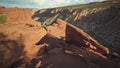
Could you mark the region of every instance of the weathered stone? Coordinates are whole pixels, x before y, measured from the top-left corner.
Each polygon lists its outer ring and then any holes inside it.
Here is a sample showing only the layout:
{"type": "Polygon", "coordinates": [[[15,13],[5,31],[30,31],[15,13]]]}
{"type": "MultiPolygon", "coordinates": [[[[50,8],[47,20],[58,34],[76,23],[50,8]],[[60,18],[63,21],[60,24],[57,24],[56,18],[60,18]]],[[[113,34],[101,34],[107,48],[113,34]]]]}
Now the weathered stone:
{"type": "Polygon", "coordinates": [[[7,25],[3,25],[2,27],[1,25],[0,34],[0,58],[1,62],[0,60],[0,65],[2,68],[10,66],[12,64],[22,58],[27,59],[26,61],[30,61],[32,58],[36,56],[40,49],[44,47],[45,46],[37,46],[36,44],[40,39],[46,35],[46,30],[44,28],[38,27],[28,27],[24,25],[18,25],[14,26],[10,25],[12,26],[7,25]]]}
{"type": "MultiPolygon", "coordinates": [[[[109,48],[110,48],[111,51],[114,51],[119,52],[120,50],[120,46],[119,48],[120,42],[119,43],[120,35],[119,37],[120,33],[120,30],[119,32],[120,26],[119,28],[120,22],[119,24],[120,20],[120,5],[119,7],[120,1],[116,0],[118,1],[110,0],[112,1],[105,1],[101,3],[102,2],[87,4],[91,6],[87,7],[89,6],[78,6],[80,5],[75,6],[71,6],[58,8],[46,9],[40,10],[33,15],[33,18],[35,18],[39,17],[40,19],[37,21],[44,22],[47,20],[49,20],[48,22],[46,22],[47,24],[51,20],[53,19],[55,15],[59,14],[54,20],[55,22],[57,18],[59,18],[72,24],[82,29],[83,30],[99,42],[109,48]],[[44,11],[43,13],[39,13],[43,11],[44,11]],[[95,5],[97,6],[94,6],[95,5]]],[[[48,27],[52,29],[57,28],[55,27],[50,27],[52,26],[48,27]]],[[[50,33],[52,33],[59,29],[58,28],[54,31],[50,33]]],[[[61,31],[57,31],[59,32],[61,31]]],[[[59,34],[61,33],[57,33],[59,34]]]]}
{"type": "Polygon", "coordinates": [[[68,43],[72,43],[76,45],[81,46],[92,49],[93,50],[100,52],[101,54],[108,55],[109,53],[109,49],[106,47],[102,45],[95,40],[89,35],[82,30],[82,29],[75,27],[75,26],[68,23],[59,19],[56,21],[57,22],[52,25],[47,27],[47,29],[48,33],[49,33],[57,37],[63,39],[61,38],[65,38],[65,39],[68,43]]]}
{"type": "Polygon", "coordinates": [[[32,17],[32,13],[29,9],[21,8],[16,8],[18,7],[12,8],[8,8],[0,7],[0,14],[7,16],[7,24],[30,24],[38,26],[40,26],[40,22],[39,24],[38,22],[33,20],[31,17],[32,17]]]}

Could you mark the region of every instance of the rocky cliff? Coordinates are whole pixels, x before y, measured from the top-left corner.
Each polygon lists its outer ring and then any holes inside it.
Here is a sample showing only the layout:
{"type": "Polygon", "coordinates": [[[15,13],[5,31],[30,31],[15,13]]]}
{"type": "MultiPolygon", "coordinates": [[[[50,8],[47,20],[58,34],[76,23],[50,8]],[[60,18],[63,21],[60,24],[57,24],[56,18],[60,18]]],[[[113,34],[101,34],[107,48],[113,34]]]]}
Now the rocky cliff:
{"type": "Polygon", "coordinates": [[[60,18],[78,27],[83,29],[83,30],[89,34],[98,41],[104,45],[111,49],[111,51],[115,51],[119,52],[120,48],[119,46],[120,44],[120,29],[119,31],[120,27],[120,5],[119,1],[115,2],[111,1],[112,2],[95,3],[88,4],[84,5],[68,6],[56,8],[48,9],[43,9],[38,11],[34,14],[32,18],[35,20],[42,22],[42,25],[49,25],[54,23],[57,18],[60,18]]]}
{"type": "Polygon", "coordinates": [[[31,18],[32,14],[31,13],[28,9],[16,8],[10,8],[0,7],[0,13],[1,15],[5,15],[7,18],[7,22],[4,24],[0,24],[0,67],[5,68],[9,67],[10,66],[17,61],[22,59],[26,60],[27,63],[29,61],[37,55],[37,51],[38,53],[40,48],[44,46],[36,46],[36,44],[42,37],[46,35],[46,30],[44,28],[40,27],[40,23],[39,23],[35,21],[31,18]]]}
{"type": "MultiPolygon", "coordinates": [[[[53,11],[53,15],[54,16],[50,15],[52,17],[48,18],[47,19],[47,15],[49,16],[51,9],[48,13],[47,10],[41,11],[43,12],[38,13],[37,12],[38,16],[37,18],[35,14],[33,17],[36,20],[40,20],[45,21],[42,25],[42,26],[37,22],[31,19],[31,13],[28,9],[14,8],[10,8],[0,7],[0,14],[7,16],[7,20],[6,24],[0,24],[0,67],[5,68],[81,68],[120,68],[120,57],[119,53],[113,52],[115,53],[111,53],[110,49],[98,42],[88,34],[86,32],[90,33],[91,34],[88,30],[84,30],[84,31],[77,27],[81,27],[84,26],[91,24],[91,23],[88,24],[89,21],[85,20],[87,19],[82,20],[86,22],[83,22],[87,24],[81,26],[75,27],[78,25],[74,24],[77,19],[79,23],[83,23],[79,21],[79,16],[76,19],[75,18],[71,18],[74,14],[72,15],[68,15],[66,14],[70,12],[72,13],[76,12],[75,13],[75,17],[76,17],[78,13],[77,9],[79,10],[77,6],[75,10],[76,11],[69,10],[62,11],[64,9],[60,9],[59,12],[63,13],[63,15],[64,17],[64,13],[64,12],[68,11],[65,15],[70,16],[68,20],[66,16],[64,20],[68,21],[71,19],[75,20],[73,23],[71,24],[60,19],[54,20],[59,16],[63,16],[59,15],[57,11],[56,15],[54,15],[55,12],[53,11]],[[42,18],[38,15],[44,14],[42,18]],[[47,12],[46,17],[44,15],[47,12]]],[[[116,21],[116,19],[119,19],[119,15],[116,16],[116,13],[114,18],[111,20],[110,18],[110,23],[104,24],[105,25],[104,26],[107,30],[108,31],[111,27],[110,25],[114,23],[111,21],[116,21]],[[110,27],[107,26],[109,25],[110,27]]],[[[116,10],[112,10],[111,8],[107,8],[101,9],[96,12],[102,11],[107,9],[111,9],[110,11],[114,11],[114,12],[118,11],[119,6],[115,6],[116,10]]],[[[114,27],[120,25],[118,24],[119,20],[116,25],[112,25],[115,29],[114,31],[119,29],[118,28],[120,27],[114,27]]],[[[104,28],[101,28],[103,35],[106,33],[110,33],[105,31],[104,30],[104,28]]],[[[82,15],[86,18],[89,13],[82,15]]],[[[104,38],[102,38],[104,43],[107,43],[104,38]]],[[[95,34],[95,38],[102,37],[100,36],[96,36],[95,34]]],[[[84,9],[88,11],[88,7],[84,9]]],[[[83,27],[84,29],[88,29],[87,27],[83,27]]],[[[96,28],[98,27],[97,23],[95,27],[96,28]]],[[[109,13],[112,14],[114,17],[114,13],[109,13]]],[[[93,10],[93,8],[89,9],[89,10],[93,10]]],[[[82,7],[83,14],[85,11],[84,12],[82,7]]],[[[101,27],[103,26],[99,26],[99,29],[101,27]]],[[[94,32],[96,30],[94,29],[93,29],[94,32]]],[[[98,25],[102,25],[103,23],[101,24],[98,25]]],[[[100,31],[101,30],[97,31],[100,32],[100,31]]],[[[117,35],[114,33],[113,33],[113,34],[117,35]]],[[[115,49],[115,47],[112,48],[115,49]]],[[[120,31],[115,31],[118,32],[120,31]]]]}
{"type": "Polygon", "coordinates": [[[32,16],[32,12],[28,9],[24,8],[18,8],[16,7],[12,8],[8,8],[1,6],[0,7],[0,15],[5,15],[7,17],[7,21],[6,24],[29,24],[38,25],[38,27],[40,23],[38,24],[38,22],[33,20],[31,17],[32,16]]]}
{"type": "Polygon", "coordinates": [[[20,25],[20,24],[15,26],[8,26],[10,27],[9,29],[7,24],[1,27],[1,28],[5,30],[0,30],[1,34],[0,45],[1,51],[0,59],[3,61],[0,61],[0,66],[3,67],[15,68],[19,67],[26,68],[51,68],[49,67],[58,68],[80,68],[80,67],[85,68],[91,67],[96,68],[106,67],[107,68],[119,68],[119,62],[116,62],[108,58],[109,53],[109,49],[105,47],[99,43],[95,40],[89,35],[82,30],[62,20],[58,19],[53,25],[47,27],[46,30],[44,28],[38,27],[30,27],[23,25],[25,26],[20,25]],[[63,28],[65,29],[61,30],[55,32],[54,30],[60,29],[63,28]],[[59,34],[61,32],[64,34],[59,34]],[[65,39],[65,40],[63,39],[64,37],[65,39]],[[10,62],[7,61],[9,60],[10,62]]]}

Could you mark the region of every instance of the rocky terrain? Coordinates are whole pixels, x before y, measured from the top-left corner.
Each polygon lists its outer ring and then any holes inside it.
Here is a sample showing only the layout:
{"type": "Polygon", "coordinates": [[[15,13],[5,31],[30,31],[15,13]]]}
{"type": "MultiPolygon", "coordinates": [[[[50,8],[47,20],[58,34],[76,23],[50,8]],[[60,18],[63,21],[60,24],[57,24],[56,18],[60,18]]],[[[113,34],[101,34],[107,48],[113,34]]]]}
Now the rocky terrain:
{"type": "Polygon", "coordinates": [[[46,9],[37,11],[33,16],[34,10],[32,13],[31,10],[20,8],[10,8],[0,7],[0,15],[5,15],[7,18],[7,22],[4,24],[0,24],[0,67],[3,68],[81,68],[120,68],[120,63],[119,46],[118,48],[119,43],[119,35],[117,37],[115,33],[119,33],[119,7],[118,5],[113,7],[95,8],[94,7],[87,9],[89,8],[77,8],[79,7],[68,9],[64,8],[46,9]],[[118,41],[114,41],[113,41],[116,36],[118,39],[118,41]],[[107,42],[106,39],[112,40],[107,42]],[[103,36],[107,36],[107,38],[101,37],[103,36]],[[105,15],[101,16],[103,12],[105,15]],[[99,17],[99,11],[101,15],[99,17]],[[116,42],[118,43],[118,45],[114,45],[116,44],[116,42]],[[107,45],[111,43],[113,44],[109,45],[107,45]],[[117,13],[112,13],[112,12],[116,12],[117,13]],[[110,20],[108,23],[108,19],[110,20]],[[114,23],[113,25],[113,21],[115,21],[114,23]],[[98,14],[98,19],[97,17],[98,14]],[[62,19],[57,19],[60,18],[62,19]],[[38,21],[33,21],[36,20],[38,21]],[[100,28],[99,30],[97,29],[100,28]],[[103,35],[106,34],[108,35],[103,35]],[[112,35],[113,37],[110,36],[112,35]]]}
{"type": "Polygon", "coordinates": [[[35,45],[37,41],[41,39],[42,37],[46,35],[46,31],[45,29],[40,27],[41,25],[41,24],[33,20],[32,21],[31,15],[32,17],[31,11],[27,10],[29,9],[15,8],[10,8],[0,7],[0,13],[1,15],[5,15],[7,18],[7,22],[4,24],[0,24],[0,66],[3,68],[9,67],[10,66],[15,62],[24,57],[24,59],[28,61],[32,59],[41,47],[42,46],[37,46],[35,45]]]}
{"type": "Polygon", "coordinates": [[[20,8],[15,7],[13,8],[6,8],[2,6],[0,6],[0,14],[3,15],[7,16],[7,20],[6,24],[36,24],[37,26],[38,22],[33,20],[32,18],[31,20],[31,16],[34,15],[30,13],[32,12],[28,10],[30,9],[20,8]]]}
{"type": "Polygon", "coordinates": [[[82,29],[94,38],[99,42],[104,45],[111,49],[111,51],[115,51],[120,53],[120,46],[119,48],[120,42],[120,25],[119,27],[120,23],[120,1],[118,0],[113,0],[109,1],[105,1],[101,3],[99,2],[92,3],[84,5],[67,6],[63,7],[47,9],[43,9],[38,11],[34,14],[32,18],[35,20],[39,21],[43,23],[43,25],[49,25],[53,23],[57,18],[59,18],[68,22],[82,29]]]}

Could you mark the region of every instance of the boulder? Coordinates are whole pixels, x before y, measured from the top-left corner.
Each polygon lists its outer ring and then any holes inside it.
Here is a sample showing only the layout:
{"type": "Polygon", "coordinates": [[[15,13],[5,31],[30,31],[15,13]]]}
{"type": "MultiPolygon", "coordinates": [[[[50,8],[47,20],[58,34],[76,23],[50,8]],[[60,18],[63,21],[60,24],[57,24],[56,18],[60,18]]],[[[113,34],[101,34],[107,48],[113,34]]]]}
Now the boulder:
{"type": "Polygon", "coordinates": [[[63,23],[62,21],[62,23],[57,20],[54,24],[46,27],[47,31],[47,33],[48,33],[55,36],[60,39],[60,38],[64,38],[65,37],[66,27],[66,23],[63,23]]]}
{"type": "Polygon", "coordinates": [[[97,52],[101,53],[103,55],[108,55],[109,53],[109,49],[98,42],[85,32],[81,29],[75,26],[60,19],[57,19],[56,24],[55,22],[52,26],[48,26],[47,29],[48,33],[49,33],[59,38],[65,38],[65,40],[66,42],[71,44],[71,43],[81,47],[81,46],[87,48],[88,48],[97,52]]]}

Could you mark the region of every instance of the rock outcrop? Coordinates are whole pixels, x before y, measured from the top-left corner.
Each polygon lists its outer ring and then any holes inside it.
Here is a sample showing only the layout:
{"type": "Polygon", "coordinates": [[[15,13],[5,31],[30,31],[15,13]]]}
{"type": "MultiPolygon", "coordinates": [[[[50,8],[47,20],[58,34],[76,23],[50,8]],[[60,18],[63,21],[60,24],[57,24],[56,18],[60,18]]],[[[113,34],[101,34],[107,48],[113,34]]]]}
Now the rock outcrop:
{"type": "Polygon", "coordinates": [[[39,24],[36,20],[35,22],[32,18],[31,19],[32,13],[29,9],[23,8],[16,8],[18,7],[12,8],[6,8],[1,6],[0,9],[0,14],[3,15],[7,16],[7,24],[31,24],[35,25],[40,26],[40,22],[39,24]]]}
{"type": "Polygon", "coordinates": [[[10,8],[0,7],[0,14],[5,15],[8,19],[6,23],[7,24],[0,24],[0,66],[3,68],[9,67],[10,66],[17,61],[22,59],[23,60],[26,62],[28,62],[37,55],[37,54],[42,47],[45,47],[43,46],[37,46],[36,44],[40,39],[46,35],[46,30],[40,26],[41,24],[33,20],[32,20],[31,16],[31,12],[30,11],[26,9],[16,8],[10,8]]]}
{"type": "Polygon", "coordinates": [[[100,44],[83,31],[80,29],[74,26],[59,19],[52,25],[48,26],[48,28],[45,28],[50,31],[47,31],[47,35],[42,38],[38,43],[35,44],[38,46],[44,46],[42,52],[40,48],[40,50],[37,54],[37,56],[32,59],[29,63],[25,63],[19,64],[21,62],[17,62],[10,68],[15,67],[21,67],[28,68],[32,67],[32,68],[36,67],[43,68],[61,68],[78,68],[82,67],[83,68],[90,68],[88,67],[97,68],[119,68],[118,63],[116,63],[108,59],[107,56],[104,55],[109,53],[108,49],[100,44]],[[64,28],[63,30],[59,30],[62,28],[64,28]],[[63,32],[63,34],[60,33],[63,32]],[[84,46],[82,45],[83,43],[84,45],[84,46]],[[65,39],[62,38],[64,37],[65,39]],[[85,40],[86,42],[83,41],[85,40]],[[92,49],[95,48],[97,49],[92,49]],[[58,34],[59,33],[61,34],[58,34]]]}
{"type": "Polygon", "coordinates": [[[0,66],[3,67],[5,66],[6,67],[10,66],[14,62],[24,58],[24,59],[28,61],[37,55],[37,52],[39,52],[39,49],[43,46],[36,46],[36,44],[40,39],[46,35],[46,30],[40,27],[29,27],[24,25],[24,26],[19,24],[19,25],[14,26],[12,25],[5,25],[0,27],[1,28],[0,31],[0,55],[1,53],[0,57],[1,61],[0,62],[0,66]]]}
{"type": "Polygon", "coordinates": [[[114,1],[108,2],[104,1],[106,2],[98,3],[100,4],[94,3],[83,5],[68,6],[56,8],[48,9],[43,9],[38,11],[33,15],[33,19],[34,19],[43,23],[44,25],[44,23],[49,24],[53,24],[56,19],[59,18],[68,22],[82,29],[90,35],[99,42],[104,45],[108,47],[111,51],[115,51],[119,53],[120,49],[119,44],[120,46],[120,36],[119,38],[120,32],[119,33],[120,26],[119,28],[120,22],[119,24],[120,20],[120,3],[119,1],[114,3],[114,1]]]}
{"type": "Polygon", "coordinates": [[[94,50],[104,55],[108,55],[109,53],[109,49],[100,44],[89,35],[82,30],[82,29],[75,27],[75,26],[65,22],[59,19],[56,21],[58,23],[54,23],[52,26],[48,26],[47,29],[48,33],[53,35],[59,38],[64,40],[68,43],[77,45],[81,47],[81,46],[84,47],[94,50]]]}
{"type": "MultiPolygon", "coordinates": [[[[75,23],[75,21],[78,22],[81,20],[85,22],[89,22],[85,20],[86,19],[91,20],[87,17],[89,13],[91,12],[94,13],[108,9],[108,8],[99,8],[97,12],[95,8],[92,8],[89,12],[85,12],[89,10],[87,9],[83,10],[79,9],[77,10],[77,8],[73,10],[64,9],[55,10],[54,12],[54,9],[47,11],[46,10],[38,12],[38,18],[35,19],[39,21],[39,12],[42,17],[40,18],[44,21],[45,19],[46,21],[43,26],[43,28],[39,23],[32,20],[30,16],[31,16],[31,13],[26,9],[14,8],[10,8],[0,7],[0,14],[7,15],[8,19],[6,24],[0,24],[0,67],[5,68],[9,67],[10,68],[81,68],[79,67],[86,68],[120,68],[120,59],[119,54],[115,52],[111,54],[111,53],[108,48],[104,46],[91,37],[90,35],[86,33],[88,31],[84,30],[84,31],[81,29],[73,25],[62,20],[57,18],[59,15],[62,19],[64,16],[64,20],[69,21],[71,18],[71,22],[75,23]],[[44,18],[44,13],[47,14],[46,16],[50,13],[49,18],[45,17],[44,18]],[[71,12],[70,13],[69,15],[64,14],[67,12],[67,13],[71,12]],[[77,11],[81,10],[82,14],[77,11]],[[78,19],[82,17],[81,16],[85,19],[80,19],[78,19]],[[13,12],[15,14],[17,14],[12,16],[13,12]],[[47,25],[47,26],[44,25],[48,24],[47,25]],[[55,17],[54,15],[55,12],[55,17]],[[114,58],[109,58],[112,57],[114,58]]],[[[117,19],[119,19],[119,15],[117,17],[115,13],[116,18],[111,21],[113,21],[117,19]]],[[[117,6],[115,12],[118,13],[118,7],[117,6]]],[[[103,25],[107,28],[111,28],[112,27],[107,27],[107,25],[103,25]]],[[[112,14],[114,18],[114,13],[109,13],[112,14]]],[[[110,26],[113,23],[109,23],[110,26]]],[[[109,8],[110,10],[111,11],[113,9],[109,8]]],[[[116,26],[119,24],[118,21],[116,26]]],[[[87,29],[89,28],[85,27],[83,27],[87,29]]],[[[94,14],[93,14],[93,18],[94,18],[94,14]]],[[[104,29],[105,28],[101,29],[104,30],[104,29]]]]}

